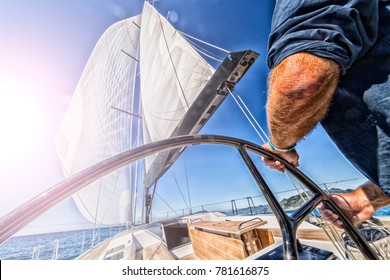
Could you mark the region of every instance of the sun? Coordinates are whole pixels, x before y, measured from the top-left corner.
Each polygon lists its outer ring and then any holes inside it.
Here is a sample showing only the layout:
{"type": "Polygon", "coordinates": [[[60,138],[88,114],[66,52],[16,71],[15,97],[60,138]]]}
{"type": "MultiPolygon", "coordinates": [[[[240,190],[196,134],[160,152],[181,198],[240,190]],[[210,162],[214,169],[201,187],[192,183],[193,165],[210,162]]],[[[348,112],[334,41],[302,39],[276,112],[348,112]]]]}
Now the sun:
{"type": "Polygon", "coordinates": [[[0,139],[0,166],[6,165],[20,161],[31,153],[40,143],[40,137],[43,127],[43,114],[42,109],[34,93],[31,88],[24,84],[10,81],[0,80],[0,128],[1,132],[0,139]]]}

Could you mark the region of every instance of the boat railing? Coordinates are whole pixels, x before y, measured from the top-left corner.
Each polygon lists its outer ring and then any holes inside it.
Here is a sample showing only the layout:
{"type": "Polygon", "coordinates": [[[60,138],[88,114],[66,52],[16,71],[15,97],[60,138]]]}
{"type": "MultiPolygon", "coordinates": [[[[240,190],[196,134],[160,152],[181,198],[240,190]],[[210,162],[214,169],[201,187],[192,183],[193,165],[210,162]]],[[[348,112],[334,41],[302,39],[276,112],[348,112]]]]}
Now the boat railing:
{"type": "Polygon", "coordinates": [[[271,211],[268,205],[261,203],[265,200],[263,196],[252,196],[243,198],[233,199],[229,201],[224,201],[213,203],[196,206],[191,207],[191,209],[185,208],[177,209],[169,211],[152,213],[152,221],[154,222],[166,219],[198,213],[215,212],[221,212],[227,215],[246,215],[244,216],[250,215],[263,214],[271,211]]]}
{"type": "MultiPolygon", "coordinates": [[[[82,239],[78,242],[73,240],[74,252],[75,256],[70,257],[73,258],[81,255],[87,251],[94,248],[99,242],[107,239],[127,228],[122,226],[123,227],[114,227],[114,229],[117,228],[117,230],[113,232],[113,228],[99,228],[87,230],[82,230],[82,239]],[[103,229],[104,231],[103,235],[102,233],[103,229]]],[[[55,239],[45,244],[39,244],[33,247],[32,251],[31,260],[49,259],[54,260],[65,258],[59,254],[62,253],[64,248],[60,248],[60,245],[69,242],[66,237],[61,239],[55,239]]]]}
{"type": "MultiPolygon", "coordinates": [[[[153,222],[176,217],[181,216],[198,213],[215,212],[220,212],[224,213],[229,216],[233,216],[240,215],[246,216],[262,214],[268,214],[272,212],[269,206],[265,201],[264,195],[258,195],[249,197],[238,198],[227,201],[223,201],[191,207],[191,209],[185,208],[175,209],[170,211],[158,212],[152,213],[152,220],[153,222]]],[[[297,194],[295,189],[290,189],[280,192],[275,192],[276,195],[280,194],[285,196],[286,194],[290,193],[293,195],[297,194]]],[[[301,204],[291,207],[286,207],[285,210],[290,211],[296,209],[304,203],[302,199],[301,204]]]]}
{"type": "Polygon", "coordinates": [[[52,255],[51,259],[53,260],[57,260],[58,256],[59,241],[60,240],[56,239],[53,241],[53,245],[49,244],[43,245],[38,245],[33,248],[32,256],[31,259],[34,260],[38,260],[40,259],[41,249],[48,247],[50,251],[50,249],[49,247],[53,246],[52,255]]]}

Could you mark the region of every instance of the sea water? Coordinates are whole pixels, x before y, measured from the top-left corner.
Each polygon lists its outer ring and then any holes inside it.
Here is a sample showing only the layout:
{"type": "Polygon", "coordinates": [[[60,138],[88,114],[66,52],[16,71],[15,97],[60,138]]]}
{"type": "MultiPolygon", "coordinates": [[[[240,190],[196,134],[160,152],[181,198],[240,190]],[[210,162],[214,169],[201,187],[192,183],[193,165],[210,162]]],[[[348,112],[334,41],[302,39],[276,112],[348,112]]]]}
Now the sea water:
{"type": "MultiPolygon", "coordinates": [[[[55,243],[58,242],[58,250],[57,259],[62,260],[69,260],[74,259],[81,255],[84,252],[91,248],[93,239],[95,245],[100,242],[112,236],[125,229],[124,227],[117,227],[113,228],[105,228],[97,230],[84,230],[50,233],[34,235],[13,237],[8,240],[4,243],[0,245],[0,260],[29,260],[33,259],[48,260],[52,259],[55,248],[55,243]]],[[[385,207],[376,212],[376,216],[390,216],[390,207],[385,207]]]]}
{"type": "Polygon", "coordinates": [[[116,227],[114,228],[105,228],[97,230],[84,230],[61,232],[40,234],[34,235],[13,237],[0,245],[0,260],[29,260],[33,259],[48,260],[52,259],[55,252],[56,244],[58,241],[58,250],[57,259],[64,260],[74,259],[79,256],[84,252],[91,248],[93,239],[95,245],[100,242],[123,230],[123,227],[116,227]]]}

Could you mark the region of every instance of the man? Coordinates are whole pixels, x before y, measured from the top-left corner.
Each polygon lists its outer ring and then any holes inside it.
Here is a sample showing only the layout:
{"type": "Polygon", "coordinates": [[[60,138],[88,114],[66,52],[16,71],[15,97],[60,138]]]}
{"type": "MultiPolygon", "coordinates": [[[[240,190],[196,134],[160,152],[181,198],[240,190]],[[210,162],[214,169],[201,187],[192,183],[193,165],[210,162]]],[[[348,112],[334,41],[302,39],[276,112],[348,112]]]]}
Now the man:
{"type": "MultiPolygon", "coordinates": [[[[377,209],[390,204],[390,0],[346,0],[342,1],[320,0],[304,0],[298,1],[276,0],[269,43],[268,63],[271,70],[269,80],[267,115],[271,141],[263,147],[275,152],[295,165],[299,166],[299,157],[295,149],[296,143],[311,131],[320,122],[341,151],[353,165],[365,175],[370,181],[349,194],[338,194],[330,197],[345,213],[353,223],[357,224],[370,218],[377,209]]],[[[335,213],[322,207],[320,211],[326,219],[341,228],[343,223],[335,213]]],[[[284,167],[280,162],[264,158],[265,165],[282,172],[284,167]]]]}

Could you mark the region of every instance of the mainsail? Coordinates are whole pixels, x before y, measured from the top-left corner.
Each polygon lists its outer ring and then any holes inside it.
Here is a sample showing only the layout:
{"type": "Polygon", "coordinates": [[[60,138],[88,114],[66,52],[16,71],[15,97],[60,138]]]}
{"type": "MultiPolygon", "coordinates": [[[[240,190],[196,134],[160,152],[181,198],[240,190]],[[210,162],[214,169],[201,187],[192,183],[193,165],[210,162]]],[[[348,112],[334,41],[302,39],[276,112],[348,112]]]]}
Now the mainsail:
{"type": "MultiPolygon", "coordinates": [[[[119,22],[110,27],[101,37],[91,55],[82,75],[63,120],[56,138],[56,148],[65,176],[70,176],[91,165],[120,152],[130,149],[132,145],[132,122],[124,112],[132,112],[134,105],[134,89],[136,88],[137,60],[139,50],[140,26],[141,17],[137,16],[119,22]]],[[[73,197],[82,215],[90,221],[107,225],[127,222],[132,218],[130,166],[116,171],[75,194],[73,197]]]]}
{"type": "MultiPolygon", "coordinates": [[[[216,71],[195,51],[184,37],[146,1],[142,15],[123,20],[110,27],[102,36],[96,46],[87,64],[62,123],[56,141],[56,147],[65,176],[69,176],[107,158],[140,144],[144,144],[178,135],[198,133],[228,94],[228,92],[252,64],[258,55],[250,51],[239,52],[229,54],[216,71]],[[142,117],[142,128],[139,124],[142,117]]],[[[131,165],[109,175],[73,195],[75,201],[83,216],[93,222],[106,225],[135,222],[134,201],[138,172],[131,165]]],[[[166,151],[145,159],[144,182],[146,188],[145,197],[150,202],[149,188],[175,161],[183,150],[166,151]]]]}

